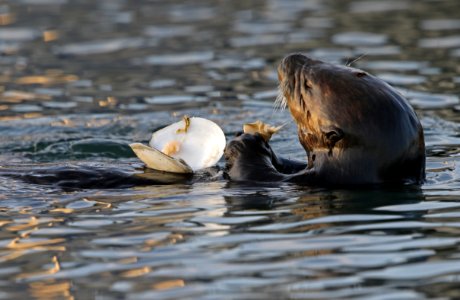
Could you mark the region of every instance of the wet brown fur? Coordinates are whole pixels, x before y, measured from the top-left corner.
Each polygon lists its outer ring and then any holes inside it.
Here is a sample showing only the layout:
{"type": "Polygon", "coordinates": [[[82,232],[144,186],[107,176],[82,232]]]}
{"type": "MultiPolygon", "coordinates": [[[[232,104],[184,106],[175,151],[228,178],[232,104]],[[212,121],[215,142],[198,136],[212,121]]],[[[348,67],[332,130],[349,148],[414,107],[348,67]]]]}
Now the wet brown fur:
{"type": "Polygon", "coordinates": [[[383,81],[361,70],[345,66],[339,66],[312,59],[300,54],[293,54],[284,58],[278,68],[280,92],[277,102],[280,107],[287,106],[298,127],[298,138],[308,155],[308,163],[302,171],[299,164],[278,158],[270,148],[270,155],[254,170],[248,168],[259,155],[248,155],[252,147],[241,147],[250,141],[254,145],[254,139],[243,135],[230,142],[227,148],[228,173],[233,180],[252,180],[252,174],[258,174],[256,181],[293,181],[309,184],[369,184],[392,183],[422,183],[425,177],[425,147],[422,127],[412,107],[396,90],[383,81]],[[237,144],[240,151],[233,149],[237,144]]]}
{"type": "Polygon", "coordinates": [[[334,65],[311,59],[299,53],[285,57],[278,68],[278,76],[281,82],[280,86],[285,88],[280,91],[286,97],[287,105],[298,126],[299,140],[309,155],[309,168],[315,168],[319,176],[327,176],[342,182],[358,183],[369,181],[369,183],[407,180],[421,182],[425,177],[425,150],[422,126],[410,104],[393,88],[381,80],[361,70],[349,67],[334,65]],[[316,163],[318,155],[318,151],[324,155],[322,162],[316,163]],[[344,176],[337,175],[339,170],[344,176]],[[348,155],[354,149],[354,154],[348,155]]]}

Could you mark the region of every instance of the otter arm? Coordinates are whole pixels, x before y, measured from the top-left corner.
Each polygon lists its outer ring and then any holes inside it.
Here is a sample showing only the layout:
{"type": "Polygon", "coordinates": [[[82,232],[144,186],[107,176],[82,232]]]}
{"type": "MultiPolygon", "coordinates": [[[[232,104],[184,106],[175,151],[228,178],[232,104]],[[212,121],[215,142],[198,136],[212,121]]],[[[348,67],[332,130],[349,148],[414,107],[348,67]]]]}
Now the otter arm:
{"type": "Polygon", "coordinates": [[[267,182],[280,181],[288,181],[299,182],[308,184],[314,177],[312,170],[306,170],[307,164],[295,161],[277,157],[267,142],[258,134],[243,134],[228,143],[224,154],[226,161],[226,173],[229,178],[236,181],[263,181],[267,182]]]}
{"type": "Polygon", "coordinates": [[[307,167],[307,163],[295,160],[288,159],[281,157],[276,156],[276,154],[272,151],[273,156],[272,158],[272,162],[275,168],[280,172],[284,174],[291,174],[299,172],[306,169],[307,167]]]}

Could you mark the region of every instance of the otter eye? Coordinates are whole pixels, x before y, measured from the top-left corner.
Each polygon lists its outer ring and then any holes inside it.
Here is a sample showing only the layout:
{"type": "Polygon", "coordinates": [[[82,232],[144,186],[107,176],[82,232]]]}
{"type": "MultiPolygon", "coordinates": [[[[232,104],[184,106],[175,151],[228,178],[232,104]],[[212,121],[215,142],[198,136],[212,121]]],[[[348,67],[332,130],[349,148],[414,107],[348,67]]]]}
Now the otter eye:
{"type": "Polygon", "coordinates": [[[344,134],[342,130],[338,128],[333,129],[335,130],[331,130],[325,133],[325,137],[333,144],[340,140],[344,137],[344,134]]]}
{"type": "Polygon", "coordinates": [[[358,72],[354,74],[358,77],[363,77],[367,75],[365,72],[358,72]]]}

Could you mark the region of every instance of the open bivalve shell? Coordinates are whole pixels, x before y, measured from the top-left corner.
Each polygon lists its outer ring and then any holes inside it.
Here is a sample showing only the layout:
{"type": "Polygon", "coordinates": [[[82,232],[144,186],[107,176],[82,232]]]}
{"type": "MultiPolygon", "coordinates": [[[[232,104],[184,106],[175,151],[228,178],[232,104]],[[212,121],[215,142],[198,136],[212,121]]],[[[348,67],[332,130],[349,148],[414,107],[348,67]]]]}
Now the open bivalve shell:
{"type": "Polygon", "coordinates": [[[225,135],[220,127],[212,121],[202,118],[194,117],[190,118],[186,116],[180,121],[165,127],[153,133],[150,142],[150,147],[139,143],[130,144],[131,147],[140,160],[141,160],[150,168],[162,171],[177,173],[193,173],[194,171],[213,166],[217,163],[222,156],[226,145],[225,135]]]}

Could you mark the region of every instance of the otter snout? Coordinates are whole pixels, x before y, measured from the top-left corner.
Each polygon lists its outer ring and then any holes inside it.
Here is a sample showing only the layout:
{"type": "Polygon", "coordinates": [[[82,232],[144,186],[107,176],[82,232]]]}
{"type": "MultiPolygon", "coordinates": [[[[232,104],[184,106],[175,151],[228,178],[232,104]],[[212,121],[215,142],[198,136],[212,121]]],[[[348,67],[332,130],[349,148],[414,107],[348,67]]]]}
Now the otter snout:
{"type": "Polygon", "coordinates": [[[302,68],[313,64],[317,62],[317,61],[309,57],[299,53],[294,53],[286,56],[281,62],[278,67],[278,78],[280,82],[285,78],[290,76],[294,74],[298,70],[302,68]]]}

